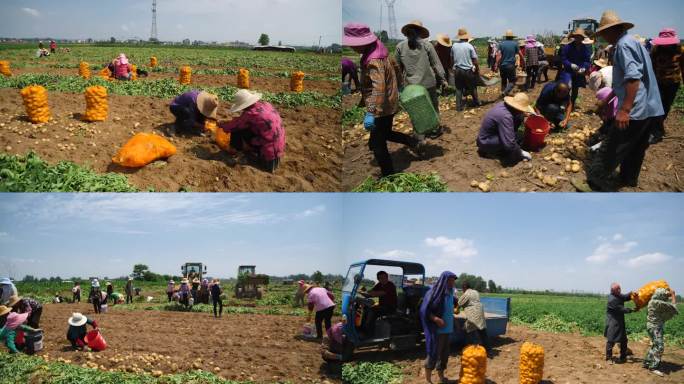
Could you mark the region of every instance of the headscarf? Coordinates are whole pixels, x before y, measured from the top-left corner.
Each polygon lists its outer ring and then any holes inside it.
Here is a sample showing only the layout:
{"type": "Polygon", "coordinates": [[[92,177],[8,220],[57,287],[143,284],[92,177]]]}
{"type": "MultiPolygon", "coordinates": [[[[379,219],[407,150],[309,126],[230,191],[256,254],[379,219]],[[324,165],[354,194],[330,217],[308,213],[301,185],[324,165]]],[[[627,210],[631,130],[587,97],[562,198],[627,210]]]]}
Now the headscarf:
{"type": "Polygon", "coordinates": [[[525,47],[526,49],[531,48],[533,48],[537,47],[537,42],[534,36],[532,35],[528,35],[526,38],[526,43],[525,47]]]}
{"type": "Polygon", "coordinates": [[[329,339],[333,340],[340,345],[343,344],[343,324],[342,322],[338,322],[331,327],[326,330],[329,339]]]}
{"type": "Polygon", "coordinates": [[[361,61],[364,66],[368,65],[371,60],[376,59],[383,59],[387,58],[389,54],[388,50],[381,41],[378,40],[374,43],[370,44],[368,50],[361,56],[361,61]]]}
{"type": "Polygon", "coordinates": [[[29,315],[29,313],[25,313],[21,314],[14,312],[10,312],[7,317],[7,319],[4,327],[7,329],[12,330],[16,329],[26,321],[29,315]]]}
{"type": "Polygon", "coordinates": [[[618,98],[614,93],[612,88],[604,87],[597,91],[596,96],[599,101],[606,101],[606,107],[604,111],[606,113],[602,116],[606,119],[610,119],[615,117],[617,112],[618,106],[618,98]]]}
{"type": "Polygon", "coordinates": [[[420,318],[423,325],[427,354],[433,358],[436,358],[437,352],[437,347],[435,340],[437,327],[435,323],[428,318],[430,313],[441,313],[443,308],[445,296],[447,295],[449,289],[447,284],[448,278],[456,278],[455,273],[448,271],[443,271],[438,280],[426,293],[420,308],[420,318]]]}
{"type": "Polygon", "coordinates": [[[128,58],[127,57],[124,53],[120,53],[119,57],[118,55],[118,60],[119,64],[123,65],[127,65],[129,62],[128,58]]]}

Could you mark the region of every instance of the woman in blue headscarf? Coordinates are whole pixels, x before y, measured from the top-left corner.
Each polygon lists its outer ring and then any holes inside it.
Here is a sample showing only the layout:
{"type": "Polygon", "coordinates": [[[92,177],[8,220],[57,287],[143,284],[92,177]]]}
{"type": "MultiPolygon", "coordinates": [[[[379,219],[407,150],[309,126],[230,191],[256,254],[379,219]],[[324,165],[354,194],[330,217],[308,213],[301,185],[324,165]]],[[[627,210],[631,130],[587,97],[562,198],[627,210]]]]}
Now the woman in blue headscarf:
{"type": "Polygon", "coordinates": [[[433,369],[437,370],[440,382],[445,383],[449,381],[444,376],[450,351],[450,336],[453,331],[454,319],[454,297],[453,293],[456,279],[456,275],[449,271],[444,271],[440,276],[436,284],[431,287],[426,293],[420,308],[420,318],[424,330],[427,355],[425,366],[425,373],[427,382],[432,383],[431,378],[433,369]]]}

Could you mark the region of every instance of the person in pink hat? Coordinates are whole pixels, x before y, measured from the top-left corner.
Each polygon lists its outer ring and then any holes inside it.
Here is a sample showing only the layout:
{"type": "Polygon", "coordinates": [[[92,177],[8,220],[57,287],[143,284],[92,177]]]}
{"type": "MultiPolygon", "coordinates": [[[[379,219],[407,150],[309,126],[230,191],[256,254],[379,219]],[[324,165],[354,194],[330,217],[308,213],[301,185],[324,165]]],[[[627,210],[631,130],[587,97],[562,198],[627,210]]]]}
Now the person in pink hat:
{"type": "Polygon", "coordinates": [[[684,75],[684,58],[679,38],[675,30],[671,28],[664,28],[660,32],[658,37],[652,40],[653,48],[651,52],[651,58],[654,68],[656,78],[664,111],[664,114],[654,129],[649,143],[654,144],[660,142],[665,135],[665,130],[664,123],[668,115],[682,82],[684,75]]]}
{"type": "Polygon", "coordinates": [[[390,57],[387,49],[366,24],[350,23],[344,26],[343,44],[351,48],[360,55],[362,102],[366,109],[364,120],[364,128],[370,131],[369,147],[373,152],[376,160],[381,169],[382,177],[396,173],[387,146],[388,141],[399,143],[415,148],[418,146],[418,140],[414,137],[392,130],[394,116],[399,110],[399,90],[401,79],[398,75],[399,67],[395,60],[390,57]]]}
{"type": "Polygon", "coordinates": [[[131,74],[131,67],[129,61],[127,57],[124,53],[121,53],[115,61],[114,71],[114,75],[116,79],[121,80],[131,80],[132,75],[131,74]]]}

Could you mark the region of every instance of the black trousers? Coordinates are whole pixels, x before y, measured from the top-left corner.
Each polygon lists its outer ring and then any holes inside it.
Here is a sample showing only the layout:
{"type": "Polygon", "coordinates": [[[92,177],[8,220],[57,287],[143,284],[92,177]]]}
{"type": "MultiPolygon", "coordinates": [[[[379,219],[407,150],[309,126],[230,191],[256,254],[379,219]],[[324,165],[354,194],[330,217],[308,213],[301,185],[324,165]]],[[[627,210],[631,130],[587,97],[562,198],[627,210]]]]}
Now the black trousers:
{"type": "Polygon", "coordinates": [[[475,105],[479,104],[477,89],[476,78],[477,74],[470,70],[466,70],[459,68],[454,68],[454,84],[456,91],[456,106],[459,111],[464,108],[463,101],[463,97],[470,93],[473,97],[473,101],[475,105]]]}
{"type": "Polygon", "coordinates": [[[79,304],[81,300],[80,293],[73,293],[72,301],[75,303],[75,302],[79,302],[79,304]]]}
{"type": "Polygon", "coordinates": [[[100,313],[100,309],[101,301],[99,297],[93,297],[92,300],[92,302],[95,313],[100,313]]]}
{"type": "Polygon", "coordinates": [[[549,104],[545,106],[539,106],[540,111],[542,115],[558,129],[560,128],[559,123],[565,119],[565,115],[564,110],[559,104],[549,104]]]}
{"type": "Polygon", "coordinates": [[[331,326],[331,321],[333,314],[334,310],[334,306],[329,307],[329,308],[316,312],[315,317],[315,323],[317,335],[319,339],[323,337],[322,328],[323,322],[325,322],[325,327],[327,331],[331,326]]]}
{"type": "Polygon", "coordinates": [[[539,68],[539,65],[531,66],[526,67],[526,75],[527,73],[525,89],[527,90],[530,89],[534,89],[535,86],[537,81],[539,68]]]}
{"type": "Polygon", "coordinates": [[[394,115],[378,117],[375,120],[375,126],[371,131],[368,144],[370,149],[374,154],[376,160],[381,169],[382,176],[384,177],[395,173],[392,161],[387,145],[387,141],[399,143],[409,146],[416,145],[416,139],[403,133],[397,132],[392,130],[393,120],[394,115]]]}
{"type": "Polygon", "coordinates": [[[173,293],[174,292],[167,292],[168,302],[171,302],[172,301],[173,293]]]}
{"type": "Polygon", "coordinates": [[[27,320],[27,325],[35,329],[39,328],[40,319],[42,314],[42,307],[38,307],[32,311],[27,320]]]}
{"type": "Polygon", "coordinates": [[[517,79],[516,71],[514,65],[508,65],[504,66],[501,66],[500,70],[501,82],[501,89],[503,94],[507,96],[512,91],[515,86],[517,79]]]}
{"type": "Polygon", "coordinates": [[[651,117],[644,120],[631,120],[628,127],[624,129],[619,129],[614,125],[608,128],[605,139],[596,154],[592,157],[589,167],[587,179],[592,188],[605,189],[606,182],[618,166],[620,167],[620,181],[626,185],[633,186],[637,185],[646,150],[649,145],[649,137],[654,126],[658,124],[660,117],[651,117]]]}
{"type": "Polygon", "coordinates": [[[223,309],[223,305],[222,300],[219,299],[221,298],[213,298],[212,296],[213,312],[215,317],[220,317],[222,314],[223,309]],[[218,315],[217,312],[217,306],[218,308],[218,315]]]}
{"type": "MultiPolygon", "coordinates": [[[[627,355],[628,344],[628,340],[625,337],[625,339],[619,342],[620,348],[620,359],[625,359],[627,355]]],[[[612,350],[616,342],[607,341],[606,344],[606,359],[611,359],[612,357],[612,350]]]]}
{"type": "Polygon", "coordinates": [[[132,294],[127,292],[126,295],[126,304],[133,303],[133,298],[132,294]]]}
{"type": "Polygon", "coordinates": [[[659,82],[658,85],[661,99],[664,111],[665,114],[660,118],[658,123],[653,129],[653,135],[658,138],[662,138],[665,134],[665,130],[664,123],[668,116],[677,94],[680,87],[680,83],[663,83],[659,82]]]}

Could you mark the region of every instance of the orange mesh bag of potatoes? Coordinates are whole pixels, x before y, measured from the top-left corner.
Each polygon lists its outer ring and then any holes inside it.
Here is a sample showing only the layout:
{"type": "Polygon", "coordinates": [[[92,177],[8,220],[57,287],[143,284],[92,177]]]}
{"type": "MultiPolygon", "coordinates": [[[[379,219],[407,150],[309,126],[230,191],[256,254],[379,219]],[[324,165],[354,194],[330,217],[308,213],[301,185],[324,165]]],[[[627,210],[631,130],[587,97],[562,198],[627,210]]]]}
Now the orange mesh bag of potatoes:
{"type": "Polygon", "coordinates": [[[245,89],[249,89],[250,87],[250,77],[249,70],[248,70],[244,68],[240,68],[238,72],[237,79],[237,84],[238,88],[245,89]]]}
{"type": "Polygon", "coordinates": [[[158,65],[158,61],[156,57],[155,56],[151,56],[153,57],[150,57],[150,67],[156,67],[158,65]]]}
{"type": "Polygon", "coordinates": [[[38,85],[34,85],[23,88],[20,92],[29,120],[33,123],[44,123],[48,122],[51,116],[48,101],[48,95],[47,90],[43,87],[38,85]]]}
{"type": "Polygon", "coordinates": [[[0,61],[0,74],[1,74],[8,77],[12,76],[12,71],[11,73],[10,65],[9,61],[2,60],[4,61],[0,61]]]}
{"type": "Polygon", "coordinates": [[[180,73],[179,80],[180,84],[190,84],[191,82],[191,68],[188,66],[184,66],[180,68],[180,73]]]}
{"type": "Polygon", "coordinates": [[[79,70],[78,72],[79,76],[85,79],[89,79],[91,75],[91,72],[89,67],[89,63],[83,61],[79,63],[79,70]]]}
{"type": "Polygon", "coordinates": [[[225,150],[229,150],[230,146],[230,140],[231,136],[230,133],[226,133],[223,129],[219,128],[216,121],[212,119],[206,119],[204,127],[206,131],[212,132],[214,140],[221,149],[225,150]]]}
{"type": "Polygon", "coordinates": [[[131,64],[131,80],[133,81],[138,79],[137,70],[137,65],[133,64],[131,64]]]}
{"type": "Polygon", "coordinates": [[[113,163],[126,167],[135,168],[142,167],[156,160],[170,157],[176,153],[176,147],[164,138],[158,135],[143,133],[138,133],[129,140],[118,152],[112,159],[113,163]]]}
{"type": "Polygon", "coordinates": [[[542,346],[529,342],[525,342],[521,347],[520,353],[519,372],[519,384],[537,384],[541,382],[543,376],[544,360],[544,350],[542,346]]]}
{"type": "Polygon", "coordinates": [[[637,310],[639,310],[647,305],[654,293],[657,288],[662,288],[670,290],[668,283],[664,280],[655,280],[657,281],[652,281],[645,285],[640,288],[636,293],[632,293],[631,298],[635,305],[637,310]]]}
{"type": "Polygon", "coordinates": [[[111,80],[112,78],[112,74],[109,68],[106,67],[102,69],[99,74],[100,77],[106,80],[111,80]]]}
{"type": "Polygon", "coordinates": [[[106,120],[108,112],[107,89],[102,86],[92,86],[85,89],[86,111],[84,115],[84,120],[93,122],[106,120]]]}
{"type": "Polygon", "coordinates": [[[487,356],[485,348],[479,345],[470,345],[463,349],[461,360],[461,366],[459,378],[459,384],[485,384],[485,376],[486,372],[487,356]]]}
{"type": "Polygon", "coordinates": [[[291,77],[290,86],[291,91],[299,93],[303,92],[304,88],[303,82],[305,75],[303,72],[299,71],[292,73],[291,77]]]}

